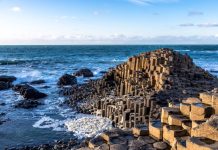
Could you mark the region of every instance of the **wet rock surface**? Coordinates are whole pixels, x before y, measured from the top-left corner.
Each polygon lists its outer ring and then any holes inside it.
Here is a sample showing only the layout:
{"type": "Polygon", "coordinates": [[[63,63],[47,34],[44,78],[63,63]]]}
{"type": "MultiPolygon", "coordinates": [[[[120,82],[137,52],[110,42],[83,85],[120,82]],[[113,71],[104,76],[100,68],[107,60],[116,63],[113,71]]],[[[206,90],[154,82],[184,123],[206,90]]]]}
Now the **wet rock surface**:
{"type": "Polygon", "coordinates": [[[6,82],[10,82],[10,83],[16,80],[16,77],[12,76],[0,76],[0,81],[6,82]]]}
{"type": "Polygon", "coordinates": [[[15,108],[22,108],[29,109],[37,107],[37,106],[43,104],[36,100],[23,100],[21,101],[16,104],[15,103],[15,108]]]}
{"type": "Polygon", "coordinates": [[[10,88],[10,84],[9,84],[6,82],[0,81],[0,90],[5,90],[10,88]]]}
{"type": "Polygon", "coordinates": [[[86,68],[83,68],[73,74],[76,76],[80,76],[87,77],[93,77],[94,75],[92,71],[90,69],[86,68]]]}
{"type": "Polygon", "coordinates": [[[16,77],[12,76],[0,76],[0,90],[6,90],[12,87],[12,82],[16,80],[16,77]]]}
{"type": "Polygon", "coordinates": [[[25,99],[29,100],[29,99],[33,100],[42,99],[40,98],[45,98],[47,95],[44,93],[40,92],[31,86],[27,84],[18,84],[14,86],[13,89],[15,91],[19,92],[25,99]]]}
{"type": "Polygon", "coordinates": [[[63,76],[59,78],[59,80],[57,84],[60,86],[69,85],[73,85],[77,84],[77,80],[75,76],[67,74],[63,75],[63,76]]]}
{"type": "Polygon", "coordinates": [[[78,144],[76,141],[77,140],[63,140],[61,141],[57,141],[53,143],[49,144],[44,144],[37,146],[27,146],[21,147],[23,146],[19,147],[9,148],[5,148],[5,150],[65,150],[76,149],[76,148],[78,144]]]}
{"type": "Polygon", "coordinates": [[[45,80],[37,80],[33,81],[29,83],[33,85],[37,84],[41,84],[45,83],[45,80]]]}

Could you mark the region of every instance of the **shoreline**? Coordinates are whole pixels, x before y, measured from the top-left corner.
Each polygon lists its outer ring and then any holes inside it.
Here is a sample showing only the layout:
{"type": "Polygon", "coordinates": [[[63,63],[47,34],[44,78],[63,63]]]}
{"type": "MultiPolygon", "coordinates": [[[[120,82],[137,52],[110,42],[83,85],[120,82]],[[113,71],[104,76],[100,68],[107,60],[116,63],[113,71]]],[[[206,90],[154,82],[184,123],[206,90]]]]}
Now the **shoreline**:
{"type": "MultiPolygon", "coordinates": [[[[163,106],[168,106],[169,103],[175,105],[181,102],[182,100],[191,96],[198,96],[195,94],[199,94],[202,89],[206,92],[211,90],[215,87],[217,87],[217,83],[213,83],[217,78],[213,77],[207,72],[200,68],[196,68],[192,61],[192,59],[187,56],[180,55],[180,54],[169,49],[161,49],[155,51],[144,53],[134,57],[131,57],[127,63],[122,64],[111,70],[103,76],[103,78],[95,81],[91,81],[87,84],[79,86],[73,83],[73,88],[69,89],[63,89],[66,94],[71,97],[70,102],[69,100],[71,106],[78,106],[79,100],[81,98],[89,103],[79,107],[78,110],[80,109],[83,112],[89,113],[109,118],[113,120],[116,125],[120,122],[122,117],[119,119],[119,114],[113,115],[115,108],[111,107],[111,110],[108,112],[104,112],[106,107],[110,105],[118,106],[119,105],[123,105],[132,109],[131,104],[127,105],[129,103],[135,99],[142,98],[139,104],[136,105],[137,109],[141,108],[142,104],[144,109],[139,111],[133,108],[134,113],[144,113],[135,117],[144,117],[140,119],[144,120],[138,123],[134,122],[133,124],[129,123],[129,126],[125,127],[128,128],[136,127],[136,126],[142,123],[146,123],[151,120],[160,119],[161,116],[160,111],[163,106]],[[190,79],[194,79],[193,84],[194,88],[193,93],[188,93],[188,88],[184,91],[177,91],[177,89],[173,89],[172,92],[165,84],[165,76],[169,76],[175,71],[179,77],[170,80],[175,81],[176,86],[181,86],[180,88],[186,89],[183,86],[188,86],[183,83],[187,83],[191,81],[191,80],[186,81],[186,79],[182,82],[180,82],[184,85],[182,86],[176,83],[176,82],[180,80],[182,76],[179,73],[183,68],[188,69],[183,76],[189,79],[186,73],[194,73],[194,76],[198,72],[197,76],[190,77],[190,79]],[[166,62],[165,66],[166,65],[175,65],[175,70],[171,71],[166,68],[158,66],[158,65],[166,62]],[[143,66],[144,63],[142,57],[152,59],[152,61],[148,61],[149,66],[149,70],[145,70],[147,66],[143,66]],[[149,85],[148,87],[144,87],[144,82],[141,77],[140,71],[147,72],[145,79],[147,85],[149,85]],[[164,77],[164,81],[162,76],[154,76],[154,71],[158,71],[161,73],[167,73],[164,77]],[[205,83],[207,79],[211,81],[203,87],[198,87],[203,84],[198,81],[201,80],[205,83]],[[165,61],[160,60],[159,64],[157,60],[153,59],[153,53],[154,57],[159,58],[166,58],[168,59],[165,61]],[[146,91],[145,93],[140,93],[141,88],[133,89],[138,86],[139,86],[143,87],[143,92],[146,91]],[[135,82],[130,88],[128,81],[135,82]],[[128,65],[135,73],[128,71],[128,65]],[[177,101],[174,101],[175,97],[182,98],[177,101]],[[126,97],[121,95],[128,95],[129,93],[131,98],[126,97]],[[160,92],[166,90],[168,95],[160,92]],[[171,56],[174,61],[176,60],[177,62],[172,63],[171,56]],[[106,97],[110,98],[108,100],[102,99],[106,97]],[[109,105],[104,103],[104,101],[108,101],[109,105]],[[195,87],[200,88],[195,91],[195,87]],[[170,94],[174,94],[171,98],[170,94]],[[115,100],[110,102],[111,99],[115,100]],[[156,81],[159,81],[158,85],[156,81]],[[164,96],[164,99],[160,98],[164,96]],[[147,100],[151,98],[151,101],[147,100]],[[119,104],[120,101],[123,104],[119,104]],[[141,68],[145,67],[144,70],[141,68]],[[166,100],[169,98],[169,101],[166,100]],[[159,83],[160,81],[163,83],[159,83]]],[[[124,124],[120,125],[122,129],[125,126],[124,124]]],[[[167,84],[172,83],[167,80],[167,84]]],[[[127,113],[125,111],[126,115],[132,115],[127,113]]],[[[120,114],[124,115],[124,111],[120,114]]],[[[146,132],[150,132],[147,129],[146,132]]],[[[152,148],[153,146],[149,147],[152,148]]]]}

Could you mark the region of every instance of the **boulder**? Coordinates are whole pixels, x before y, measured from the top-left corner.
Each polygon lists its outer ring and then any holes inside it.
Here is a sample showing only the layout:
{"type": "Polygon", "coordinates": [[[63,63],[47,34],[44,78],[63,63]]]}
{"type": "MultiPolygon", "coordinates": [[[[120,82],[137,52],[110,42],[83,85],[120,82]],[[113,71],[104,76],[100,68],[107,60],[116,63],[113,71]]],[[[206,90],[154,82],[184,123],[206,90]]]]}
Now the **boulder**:
{"type": "Polygon", "coordinates": [[[8,83],[1,81],[0,82],[0,90],[5,90],[9,88],[9,87],[8,83]]]}
{"type": "Polygon", "coordinates": [[[167,148],[167,144],[164,142],[155,142],[153,145],[154,148],[161,150],[165,150],[167,148]]]}
{"type": "Polygon", "coordinates": [[[45,83],[45,80],[37,80],[33,81],[29,83],[33,85],[36,84],[41,84],[45,83]]]}
{"type": "Polygon", "coordinates": [[[34,108],[41,104],[42,103],[40,103],[36,100],[23,100],[21,101],[15,105],[15,108],[23,108],[27,109],[34,108]]]}
{"type": "Polygon", "coordinates": [[[67,85],[72,85],[77,84],[77,80],[75,76],[67,74],[64,74],[63,76],[59,78],[58,85],[62,86],[67,85]]]}
{"type": "Polygon", "coordinates": [[[27,84],[18,84],[14,86],[13,89],[14,90],[18,92],[26,99],[30,99],[35,100],[43,98],[47,96],[47,95],[41,92],[40,92],[31,86],[27,84]]]}
{"type": "Polygon", "coordinates": [[[16,77],[12,76],[0,76],[0,81],[7,82],[11,83],[12,82],[16,80],[16,77]]]}
{"type": "Polygon", "coordinates": [[[84,69],[81,69],[73,74],[76,76],[80,76],[87,77],[93,77],[94,76],[92,71],[91,70],[87,68],[82,68],[84,69]]]}

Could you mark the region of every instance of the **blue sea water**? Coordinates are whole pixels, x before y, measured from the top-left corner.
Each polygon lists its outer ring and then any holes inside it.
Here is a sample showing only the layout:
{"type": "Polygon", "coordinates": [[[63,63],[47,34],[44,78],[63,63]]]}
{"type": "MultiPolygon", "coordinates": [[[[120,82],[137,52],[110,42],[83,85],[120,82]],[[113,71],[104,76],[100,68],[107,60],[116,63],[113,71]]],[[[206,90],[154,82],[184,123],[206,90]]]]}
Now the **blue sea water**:
{"type": "MultiPolygon", "coordinates": [[[[127,60],[130,56],[139,54],[139,53],[165,47],[173,49],[180,52],[189,54],[193,59],[196,64],[209,71],[218,77],[218,45],[141,45],[133,46],[135,45],[127,46],[129,45],[121,46],[96,46],[91,46],[0,46],[0,75],[12,75],[17,77],[15,83],[27,82],[40,79],[44,79],[46,82],[45,84],[33,86],[37,89],[50,95],[42,102],[45,104],[33,109],[27,110],[14,108],[13,105],[23,98],[13,91],[12,90],[0,91],[0,103],[5,103],[5,106],[0,106],[0,113],[4,111],[7,115],[3,118],[9,120],[0,126],[0,149],[2,149],[6,146],[14,146],[26,144],[41,143],[45,143],[60,139],[73,137],[73,133],[67,131],[64,126],[64,121],[70,118],[76,117],[76,113],[66,106],[59,105],[64,101],[64,97],[60,97],[58,93],[58,88],[56,85],[58,78],[65,73],[71,74],[77,70],[84,67],[91,69],[94,73],[94,79],[102,77],[101,71],[106,71],[111,67],[113,67],[127,60]],[[45,86],[49,86],[51,88],[42,88],[45,86]]],[[[79,83],[85,82],[83,78],[79,78],[79,83]]]]}

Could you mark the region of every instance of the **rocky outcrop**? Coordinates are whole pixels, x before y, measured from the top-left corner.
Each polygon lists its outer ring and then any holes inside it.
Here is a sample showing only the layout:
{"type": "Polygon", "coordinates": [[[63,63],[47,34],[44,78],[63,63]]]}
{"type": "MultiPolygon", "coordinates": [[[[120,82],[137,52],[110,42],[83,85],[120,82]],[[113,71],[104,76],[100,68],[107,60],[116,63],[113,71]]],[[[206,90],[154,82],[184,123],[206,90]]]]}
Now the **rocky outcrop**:
{"type": "Polygon", "coordinates": [[[80,76],[87,77],[93,77],[94,76],[92,71],[91,70],[87,68],[82,68],[84,69],[81,69],[73,74],[76,76],[80,76]]]}
{"type": "Polygon", "coordinates": [[[37,107],[38,105],[42,105],[41,104],[39,101],[35,100],[23,100],[21,101],[16,104],[15,103],[15,108],[20,108],[29,109],[37,107]]]}
{"type": "MultiPolygon", "coordinates": [[[[74,86],[63,91],[64,95],[70,95],[69,104],[77,105],[79,101],[82,112],[90,112],[90,108],[85,105],[93,106],[92,110],[95,112],[99,109],[104,112],[107,104],[117,108],[117,104],[105,101],[100,99],[110,96],[111,95],[117,97],[113,99],[119,99],[119,103],[124,103],[123,108],[126,112],[125,98],[122,98],[123,95],[128,95],[133,98],[139,96],[142,100],[139,99],[137,103],[142,103],[141,106],[149,108],[148,109],[147,115],[152,118],[156,119],[160,118],[160,107],[169,105],[167,103],[178,103],[189,97],[197,97],[200,92],[204,91],[211,90],[215,87],[218,87],[218,82],[217,78],[213,76],[206,71],[194,64],[191,58],[187,55],[183,55],[170,49],[161,49],[153,51],[140,54],[140,55],[129,58],[127,62],[121,64],[116,67],[111,69],[104,75],[102,79],[91,81],[87,84],[74,86]],[[96,105],[101,101],[102,106],[96,105]],[[86,103],[82,104],[81,105],[81,100],[86,103]],[[105,108],[102,108],[104,104],[105,108]]],[[[132,113],[136,113],[134,110],[132,113]]],[[[120,115],[124,115],[121,112],[120,115]]]]}
{"type": "Polygon", "coordinates": [[[116,128],[105,132],[104,132],[98,136],[93,138],[86,142],[84,146],[80,147],[78,150],[92,149],[117,150],[136,150],[147,149],[152,150],[157,148],[160,149],[169,150],[170,148],[166,143],[162,142],[158,142],[154,139],[150,137],[146,134],[146,135],[135,134],[134,132],[122,130],[116,128]]]}
{"type": "Polygon", "coordinates": [[[35,146],[26,146],[22,147],[22,146],[15,148],[16,147],[12,148],[5,148],[8,150],[66,150],[75,149],[75,148],[78,144],[76,140],[72,139],[67,141],[65,140],[60,140],[52,143],[39,145],[35,146]]]}
{"type": "Polygon", "coordinates": [[[10,86],[11,85],[6,82],[0,81],[0,90],[5,90],[9,88],[10,86]]]}
{"type": "Polygon", "coordinates": [[[31,86],[27,84],[18,84],[13,87],[14,92],[15,91],[18,92],[23,96],[25,100],[23,100],[19,101],[16,105],[15,103],[15,108],[23,108],[27,109],[34,108],[41,104],[38,100],[46,97],[47,95],[44,93],[40,92],[31,86]]]}
{"type": "Polygon", "coordinates": [[[6,82],[10,82],[10,83],[16,80],[16,77],[12,76],[0,76],[0,81],[6,82]]]}
{"type": "Polygon", "coordinates": [[[12,82],[16,80],[16,77],[12,76],[0,76],[0,90],[4,90],[8,89],[12,87],[12,82]]]}
{"type": "Polygon", "coordinates": [[[33,85],[37,84],[41,84],[45,83],[45,80],[34,80],[36,81],[32,81],[29,83],[33,85]]]}
{"type": "Polygon", "coordinates": [[[30,100],[28,99],[35,100],[40,99],[46,97],[47,95],[41,92],[40,92],[31,86],[27,84],[18,84],[14,86],[13,89],[14,90],[20,93],[25,99],[30,100]]]}
{"type": "Polygon", "coordinates": [[[63,76],[59,78],[58,85],[61,86],[68,85],[72,85],[77,84],[77,80],[75,76],[67,74],[64,74],[63,76]]]}

